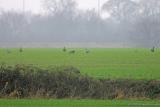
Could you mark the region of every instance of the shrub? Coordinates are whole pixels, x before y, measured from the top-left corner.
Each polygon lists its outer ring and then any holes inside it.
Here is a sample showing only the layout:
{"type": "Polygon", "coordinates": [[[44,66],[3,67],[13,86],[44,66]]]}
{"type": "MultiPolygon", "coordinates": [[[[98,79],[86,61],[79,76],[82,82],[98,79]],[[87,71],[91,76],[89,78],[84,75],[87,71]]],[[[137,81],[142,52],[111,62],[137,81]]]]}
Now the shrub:
{"type": "Polygon", "coordinates": [[[160,98],[160,81],[155,81],[135,80],[122,80],[96,79],[92,78],[85,75],[81,75],[79,70],[78,69],[71,66],[61,67],[57,67],[45,69],[39,68],[34,66],[18,65],[14,66],[10,66],[2,65],[0,68],[0,95],[3,99],[3,97],[20,98],[55,98],[82,98],[103,99],[114,99],[135,98],[152,98],[150,99],[160,98]]]}

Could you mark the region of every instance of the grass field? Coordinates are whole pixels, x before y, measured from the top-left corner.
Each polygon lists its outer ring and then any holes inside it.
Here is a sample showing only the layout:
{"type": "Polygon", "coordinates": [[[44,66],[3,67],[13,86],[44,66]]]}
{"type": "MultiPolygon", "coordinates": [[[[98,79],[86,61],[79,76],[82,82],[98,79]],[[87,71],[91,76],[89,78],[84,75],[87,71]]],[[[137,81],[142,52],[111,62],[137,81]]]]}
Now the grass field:
{"type": "Polygon", "coordinates": [[[160,102],[158,101],[135,101],[131,100],[133,101],[117,100],[110,101],[94,100],[6,100],[2,99],[4,100],[0,100],[0,107],[158,107],[160,106],[160,102]]]}
{"type": "MultiPolygon", "coordinates": [[[[119,78],[128,79],[128,78],[135,79],[160,79],[160,52],[159,48],[154,54],[148,49],[95,49],[97,48],[89,49],[91,53],[85,53],[85,49],[74,49],[77,52],[74,54],[69,54],[68,51],[73,50],[73,49],[67,49],[67,52],[62,52],[62,49],[48,48],[29,48],[25,49],[21,54],[18,49],[10,49],[9,48],[10,52],[8,52],[4,49],[0,48],[0,63],[6,63],[7,65],[24,64],[33,64],[44,68],[54,66],[69,66],[71,65],[79,68],[82,74],[86,74],[93,77],[98,78],[108,78],[115,79],[119,78]]],[[[116,100],[108,101],[102,100],[34,100],[36,99],[28,100],[20,100],[12,99],[14,100],[0,99],[0,107],[160,107],[160,101],[155,101],[147,100],[149,101],[126,100],[116,100]]]]}
{"type": "MultiPolygon", "coordinates": [[[[33,64],[44,67],[65,65],[66,66],[71,65],[76,67],[79,68],[82,74],[87,74],[94,77],[99,78],[110,78],[114,79],[119,78],[146,79],[160,79],[160,51],[159,49],[154,53],[151,52],[150,49],[96,49],[98,48],[89,49],[91,53],[85,53],[85,49],[74,49],[77,52],[74,54],[70,54],[67,52],[63,52],[62,49],[48,48],[29,48],[25,49],[21,54],[18,49],[10,49],[11,53],[7,53],[6,50],[1,48],[0,51],[0,62],[2,63],[6,62],[5,63],[10,65],[21,64],[33,64]]],[[[67,51],[72,50],[74,50],[72,49],[67,49],[67,51]]]]}

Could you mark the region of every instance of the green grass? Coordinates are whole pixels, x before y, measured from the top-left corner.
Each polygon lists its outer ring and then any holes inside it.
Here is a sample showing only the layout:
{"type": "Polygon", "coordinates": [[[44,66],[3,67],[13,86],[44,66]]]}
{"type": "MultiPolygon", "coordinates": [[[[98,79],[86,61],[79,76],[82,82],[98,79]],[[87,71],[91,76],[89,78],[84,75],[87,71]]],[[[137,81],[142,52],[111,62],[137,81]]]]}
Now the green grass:
{"type": "MultiPolygon", "coordinates": [[[[68,52],[63,52],[62,49],[48,48],[27,48],[29,49],[24,49],[24,52],[20,53],[17,49],[11,49],[11,53],[7,55],[6,49],[0,49],[0,61],[1,63],[5,62],[5,63],[10,65],[21,64],[34,64],[38,66],[44,67],[66,65],[72,65],[80,69],[80,71],[84,74],[98,78],[111,78],[114,79],[119,78],[146,79],[159,79],[160,77],[160,49],[158,49],[155,53],[151,53],[149,49],[97,49],[99,48],[89,49],[91,53],[87,54],[85,53],[85,49],[75,49],[77,53],[73,54],[69,54],[68,52]]],[[[73,49],[67,49],[69,50],[67,51],[71,50],[73,49]]]]}
{"type": "Polygon", "coordinates": [[[160,102],[158,101],[140,101],[120,100],[107,101],[103,100],[105,101],[99,100],[6,100],[2,99],[4,100],[0,100],[0,107],[158,107],[160,106],[160,102]]]}

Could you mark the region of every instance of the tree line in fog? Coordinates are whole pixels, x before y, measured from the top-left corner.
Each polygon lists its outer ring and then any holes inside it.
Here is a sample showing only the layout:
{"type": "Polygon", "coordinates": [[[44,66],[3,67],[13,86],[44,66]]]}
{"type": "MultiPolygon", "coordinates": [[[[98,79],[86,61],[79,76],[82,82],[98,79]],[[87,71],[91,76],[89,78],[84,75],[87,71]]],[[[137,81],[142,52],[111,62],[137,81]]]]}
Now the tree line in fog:
{"type": "Polygon", "coordinates": [[[159,47],[160,45],[160,2],[159,0],[108,0],[101,8],[101,12],[105,13],[105,12],[109,14],[109,17],[103,18],[99,15],[95,9],[83,11],[78,9],[77,6],[76,1],[72,0],[44,0],[43,3],[44,9],[46,12],[46,14],[38,15],[27,12],[24,13],[12,11],[5,11],[1,10],[0,15],[0,42],[3,43],[7,42],[12,43],[21,42],[25,43],[26,42],[76,42],[88,43],[90,42],[105,43],[124,43],[122,42],[128,43],[129,46],[142,47],[159,47]]]}

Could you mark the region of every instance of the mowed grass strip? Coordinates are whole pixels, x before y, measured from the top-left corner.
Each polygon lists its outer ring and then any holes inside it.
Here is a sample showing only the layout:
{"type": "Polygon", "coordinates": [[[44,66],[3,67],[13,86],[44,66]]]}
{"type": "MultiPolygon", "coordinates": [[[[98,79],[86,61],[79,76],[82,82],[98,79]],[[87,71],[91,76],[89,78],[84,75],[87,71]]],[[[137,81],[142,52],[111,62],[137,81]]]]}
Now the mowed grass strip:
{"type": "Polygon", "coordinates": [[[113,101],[106,100],[108,101],[102,100],[7,100],[3,99],[3,101],[1,98],[0,103],[0,107],[158,107],[160,106],[160,102],[158,101],[137,101],[131,100],[133,101],[127,100],[111,100],[113,101]]]}
{"type": "Polygon", "coordinates": [[[67,49],[66,53],[62,51],[64,50],[60,48],[29,48],[23,49],[23,52],[19,52],[19,49],[9,49],[11,53],[7,53],[6,49],[1,48],[0,51],[0,61],[1,63],[5,62],[5,63],[10,65],[21,64],[32,64],[37,65],[42,67],[59,66],[69,66],[71,65],[76,67],[80,69],[81,73],[86,74],[93,77],[100,78],[108,78],[115,79],[119,78],[128,79],[160,79],[160,49],[158,49],[153,53],[148,49],[137,49],[133,48],[127,49],[114,49],[96,48],[88,49],[90,53],[85,53],[85,49],[80,48],[74,49],[67,49]],[[74,54],[70,54],[68,53],[72,50],[76,50],[74,54]]]}

